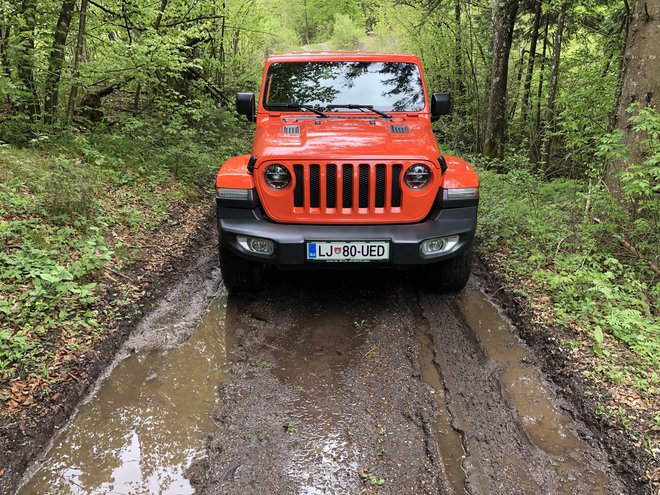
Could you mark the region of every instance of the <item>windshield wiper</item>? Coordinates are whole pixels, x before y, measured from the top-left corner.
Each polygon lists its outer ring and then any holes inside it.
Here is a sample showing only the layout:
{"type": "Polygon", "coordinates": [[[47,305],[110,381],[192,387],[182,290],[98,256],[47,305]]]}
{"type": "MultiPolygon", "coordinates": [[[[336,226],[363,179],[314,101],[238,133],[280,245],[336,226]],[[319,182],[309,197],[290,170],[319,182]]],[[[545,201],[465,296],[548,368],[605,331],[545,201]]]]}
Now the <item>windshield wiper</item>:
{"type": "Polygon", "coordinates": [[[298,110],[306,110],[314,113],[324,118],[328,118],[329,116],[323,112],[309,105],[293,103],[287,104],[269,104],[268,107],[279,108],[291,109],[298,110]]]}
{"type": "Polygon", "coordinates": [[[356,109],[362,110],[365,109],[369,110],[385,118],[390,119],[393,117],[386,113],[379,110],[373,108],[373,105],[355,104],[331,104],[326,106],[326,109],[335,109],[339,108],[356,109]]]}

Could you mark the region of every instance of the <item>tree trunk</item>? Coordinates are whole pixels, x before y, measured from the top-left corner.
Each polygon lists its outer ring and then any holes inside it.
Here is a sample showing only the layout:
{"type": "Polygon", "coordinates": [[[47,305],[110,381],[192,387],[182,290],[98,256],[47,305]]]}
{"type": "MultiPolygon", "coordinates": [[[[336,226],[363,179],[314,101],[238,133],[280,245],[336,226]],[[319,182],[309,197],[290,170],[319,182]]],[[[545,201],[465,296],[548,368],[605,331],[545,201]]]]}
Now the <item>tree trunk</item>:
{"type": "MultiPolygon", "coordinates": [[[[557,23],[553,49],[553,59],[546,111],[546,117],[545,117],[547,128],[554,132],[556,127],[555,104],[557,92],[560,60],[564,26],[566,11],[568,7],[568,2],[564,2],[561,6],[557,19],[557,23]]],[[[546,170],[549,170],[549,163],[552,141],[552,137],[546,137],[543,141],[543,149],[541,161],[545,163],[546,170]]]]}
{"type": "Polygon", "coordinates": [[[535,14],[531,33],[530,48],[527,70],[524,83],[521,110],[521,123],[523,128],[527,125],[529,110],[529,102],[531,90],[531,86],[536,55],[536,51],[541,17],[541,1],[537,0],[536,3],[535,14]]]}
{"type": "Polygon", "coordinates": [[[536,162],[540,161],[541,127],[541,104],[543,92],[544,76],[548,41],[549,15],[547,13],[545,19],[544,38],[539,76],[539,81],[537,91],[537,95],[534,127],[532,131],[532,135],[530,141],[530,152],[532,159],[536,162]]]}
{"type": "Polygon", "coordinates": [[[131,76],[122,81],[111,84],[92,92],[86,93],[81,100],[79,110],[80,115],[92,122],[100,122],[103,118],[103,112],[101,108],[102,99],[111,94],[123,86],[131,82],[134,78],[131,76]]]}
{"type": "Polygon", "coordinates": [[[11,79],[11,68],[7,52],[11,26],[7,25],[2,25],[4,26],[0,26],[0,62],[2,65],[3,71],[7,79],[11,79]]]}
{"type": "Polygon", "coordinates": [[[304,14],[304,24],[305,24],[304,28],[305,44],[309,44],[310,43],[309,32],[309,24],[308,17],[307,4],[307,0],[303,0],[304,14]]]}
{"type": "Polygon", "coordinates": [[[220,70],[219,85],[221,89],[224,89],[225,77],[225,43],[226,17],[227,13],[226,8],[226,2],[223,2],[222,7],[223,14],[221,24],[219,54],[220,70]]]}
{"type": "Polygon", "coordinates": [[[134,116],[139,114],[140,110],[140,101],[141,97],[142,87],[141,83],[137,83],[136,88],[134,92],[133,103],[133,107],[132,111],[134,116]]]}
{"type": "Polygon", "coordinates": [[[34,77],[34,68],[33,54],[35,47],[36,5],[36,0],[23,0],[21,7],[22,21],[19,25],[19,31],[18,35],[20,48],[17,63],[17,73],[26,93],[22,103],[22,110],[32,118],[38,115],[40,110],[34,77]]]}
{"type": "MultiPolygon", "coordinates": [[[[168,5],[169,0],[161,0],[160,6],[155,19],[153,23],[153,28],[156,33],[160,35],[160,29],[163,17],[168,5]]],[[[133,98],[132,111],[133,115],[138,115],[141,111],[140,107],[140,103],[142,95],[142,83],[138,82],[136,85],[133,98]]]]}
{"type": "Polygon", "coordinates": [[[606,175],[606,182],[614,192],[619,190],[618,181],[614,172],[625,168],[630,164],[640,164],[644,159],[644,151],[641,147],[640,137],[634,133],[626,111],[631,103],[638,102],[643,106],[657,107],[660,100],[660,72],[658,65],[660,58],[660,31],[657,26],[660,21],[660,0],[635,0],[632,5],[631,14],[623,61],[621,85],[616,112],[615,123],[624,134],[624,143],[630,151],[629,160],[611,164],[606,175]]]}
{"type": "Polygon", "coordinates": [[[474,135],[473,148],[478,152],[482,151],[482,119],[481,102],[482,92],[479,86],[479,80],[477,66],[477,62],[475,59],[476,50],[475,49],[475,30],[473,24],[473,6],[468,2],[466,19],[469,25],[468,33],[469,49],[466,50],[467,59],[470,68],[471,84],[468,90],[468,97],[466,101],[472,112],[472,117],[470,120],[474,126],[474,135]]]}
{"type": "Polygon", "coordinates": [[[70,92],[67,108],[66,121],[71,122],[74,113],[76,101],[80,85],[79,84],[78,79],[80,76],[80,72],[79,68],[81,59],[82,59],[86,32],[86,19],[88,3],[88,0],[81,0],[79,16],[78,32],[75,46],[72,70],[73,74],[73,83],[70,92]]]}
{"type": "Polygon", "coordinates": [[[156,18],[153,24],[154,30],[158,33],[159,31],[163,16],[166,9],[167,8],[168,0],[161,0],[161,4],[156,18]]]}
{"type": "Polygon", "coordinates": [[[75,0],[64,0],[62,6],[58,20],[53,40],[49,61],[48,72],[46,80],[46,96],[44,109],[45,113],[44,118],[47,123],[55,123],[58,103],[59,85],[65,57],[65,44],[68,36],[70,24],[74,10],[76,2],[75,0]]]}
{"type": "Polygon", "coordinates": [[[509,119],[513,119],[516,111],[520,93],[522,77],[523,74],[525,50],[524,49],[521,51],[520,58],[518,64],[516,64],[518,68],[516,76],[515,93],[512,101],[511,108],[509,112],[509,119]]]}
{"type": "Polygon", "coordinates": [[[461,19],[462,15],[461,8],[461,0],[454,0],[455,41],[455,48],[454,46],[455,54],[455,85],[454,85],[457,96],[463,96],[466,89],[466,85],[464,80],[462,54],[463,50],[462,45],[462,36],[461,19]]]}
{"type": "Polygon", "coordinates": [[[239,52],[240,43],[239,45],[240,37],[240,33],[241,33],[240,29],[236,29],[234,30],[233,41],[233,56],[237,56],[239,52]]]}
{"type": "Polygon", "coordinates": [[[492,25],[493,29],[492,58],[490,84],[484,138],[483,153],[490,157],[502,157],[504,153],[504,145],[506,126],[506,98],[509,57],[515,20],[519,4],[518,0],[496,0],[493,15],[492,25]]]}

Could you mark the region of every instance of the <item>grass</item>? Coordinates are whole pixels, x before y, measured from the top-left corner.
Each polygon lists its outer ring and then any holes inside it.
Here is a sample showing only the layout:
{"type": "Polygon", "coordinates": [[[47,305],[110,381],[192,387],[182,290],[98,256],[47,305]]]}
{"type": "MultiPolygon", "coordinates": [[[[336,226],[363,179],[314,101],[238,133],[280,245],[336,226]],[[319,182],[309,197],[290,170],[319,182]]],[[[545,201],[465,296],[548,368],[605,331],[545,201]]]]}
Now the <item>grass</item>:
{"type": "Polygon", "coordinates": [[[376,475],[372,469],[363,467],[358,468],[358,475],[362,481],[370,486],[374,487],[383,486],[385,483],[385,479],[380,477],[376,475]]]}
{"type": "Polygon", "coordinates": [[[14,391],[22,380],[40,384],[37,389],[62,378],[60,370],[93,347],[111,328],[116,310],[130,297],[131,284],[121,277],[121,268],[141,251],[135,240],[156,229],[171,213],[175,206],[212,197],[212,175],[226,157],[243,150],[246,140],[237,132],[220,141],[221,129],[195,131],[179,123],[174,130],[157,121],[133,120],[111,130],[96,130],[93,134],[69,133],[39,137],[21,146],[0,144],[0,398],[14,408],[21,404],[21,396],[14,391]],[[125,282],[124,296],[100,306],[110,280],[125,282]]]}

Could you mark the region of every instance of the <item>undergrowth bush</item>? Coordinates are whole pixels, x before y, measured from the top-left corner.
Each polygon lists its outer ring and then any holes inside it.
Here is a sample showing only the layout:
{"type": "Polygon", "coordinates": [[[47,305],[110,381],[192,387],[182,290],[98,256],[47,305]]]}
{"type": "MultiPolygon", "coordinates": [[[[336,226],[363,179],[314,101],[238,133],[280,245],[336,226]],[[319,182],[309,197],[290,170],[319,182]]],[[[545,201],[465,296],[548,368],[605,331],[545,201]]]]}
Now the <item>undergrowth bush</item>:
{"type": "MultiPolygon", "coordinates": [[[[606,339],[613,339],[625,345],[637,358],[624,370],[609,369],[610,377],[628,380],[642,392],[658,392],[660,384],[656,367],[660,359],[660,322],[657,314],[660,291],[652,265],[657,264],[660,235],[658,231],[660,162],[660,119],[653,109],[637,109],[633,121],[637,132],[645,136],[646,158],[641,164],[633,164],[620,174],[623,198],[617,201],[597,179],[602,173],[603,166],[595,163],[591,180],[556,179],[548,181],[527,167],[513,169],[509,164],[481,162],[481,204],[479,238],[481,250],[496,254],[510,280],[531,279],[538,288],[550,295],[558,322],[579,328],[592,339],[594,351],[603,358],[611,352],[606,339]]],[[[608,135],[601,138],[597,154],[605,160],[623,157],[619,136],[608,135]]]]}
{"type": "Polygon", "coordinates": [[[332,35],[330,42],[334,49],[353,50],[357,49],[361,40],[366,37],[366,34],[349,15],[343,14],[335,14],[332,35]]]}
{"type": "Polygon", "coordinates": [[[50,378],[64,354],[89,349],[105,330],[100,323],[111,317],[112,307],[105,308],[106,314],[100,314],[97,306],[107,284],[108,264],[118,269],[137,252],[125,246],[126,241],[157,227],[170,213],[174,203],[212,196],[213,175],[226,157],[246,152],[247,142],[243,129],[232,115],[211,109],[195,111],[173,112],[174,118],[167,120],[144,116],[140,119],[131,117],[104,129],[102,125],[91,134],[71,130],[33,138],[28,146],[0,145],[0,381],[19,376],[37,375],[50,378]],[[195,118],[204,118],[206,122],[195,129],[195,118]]]}

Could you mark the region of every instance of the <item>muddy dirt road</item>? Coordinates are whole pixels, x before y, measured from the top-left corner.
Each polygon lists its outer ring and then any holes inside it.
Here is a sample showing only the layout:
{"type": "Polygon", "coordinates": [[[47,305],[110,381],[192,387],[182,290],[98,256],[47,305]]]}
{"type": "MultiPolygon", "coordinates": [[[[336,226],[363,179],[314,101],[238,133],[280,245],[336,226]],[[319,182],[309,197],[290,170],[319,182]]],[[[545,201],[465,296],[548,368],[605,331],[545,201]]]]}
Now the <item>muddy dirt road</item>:
{"type": "Polygon", "coordinates": [[[58,436],[20,494],[77,493],[328,494],[452,494],[605,494],[634,493],[585,425],[573,419],[571,404],[565,403],[535,365],[536,358],[480,289],[476,278],[462,295],[441,297],[420,289],[412,273],[352,272],[283,274],[257,298],[226,297],[210,253],[201,256],[198,266],[141,324],[125,349],[124,356],[62,435],[58,436]]]}

